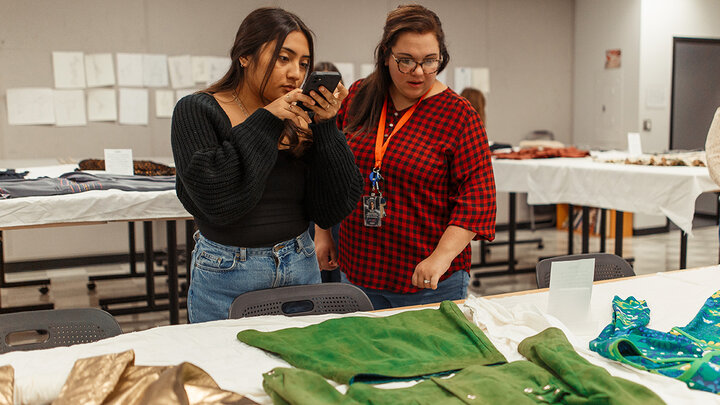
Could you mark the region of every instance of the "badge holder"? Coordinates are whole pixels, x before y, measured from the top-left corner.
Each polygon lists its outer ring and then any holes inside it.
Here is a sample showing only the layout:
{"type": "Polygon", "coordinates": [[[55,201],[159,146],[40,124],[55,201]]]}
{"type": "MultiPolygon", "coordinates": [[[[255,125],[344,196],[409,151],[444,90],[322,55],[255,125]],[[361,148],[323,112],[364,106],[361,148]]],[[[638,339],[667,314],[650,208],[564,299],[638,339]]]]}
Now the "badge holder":
{"type": "Polygon", "coordinates": [[[374,168],[369,177],[372,184],[370,195],[362,196],[363,208],[363,215],[364,225],[368,227],[382,227],[382,218],[386,216],[385,211],[386,200],[382,195],[379,182],[383,179],[378,168],[374,168]]]}

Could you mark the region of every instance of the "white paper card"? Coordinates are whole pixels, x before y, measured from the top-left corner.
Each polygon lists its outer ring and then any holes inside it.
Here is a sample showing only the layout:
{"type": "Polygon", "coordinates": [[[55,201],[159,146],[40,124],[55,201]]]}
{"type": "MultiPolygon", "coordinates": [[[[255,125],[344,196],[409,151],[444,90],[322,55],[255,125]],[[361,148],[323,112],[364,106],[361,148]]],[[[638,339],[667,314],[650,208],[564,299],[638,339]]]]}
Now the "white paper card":
{"type": "Polygon", "coordinates": [[[468,67],[456,67],[454,70],[454,83],[452,87],[453,90],[458,93],[462,92],[463,89],[473,86],[472,79],[472,69],[468,67]]]}
{"type": "Polygon", "coordinates": [[[472,68],[472,87],[476,88],[485,94],[490,93],[490,89],[489,68],[472,68]]]}
{"type": "Polygon", "coordinates": [[[205,57],[206,64],[207,80],[206,84],[209,85],[217,81],[222,78],[229,69],[231,64],[231,61],[229,57],[205,57]]]}
{"type": "Polygon", "coordinates": [[[104,149],[105,169],[106,172],[111,174],[128,175],[134,175],[134,170],[132,154],[132,149],[104,149]]]}
{"type": "Polygon", "coordinates": [[[112,53],[101,53],[99,54],[89,54],[85,55],[85,68],[87,87],[94,87],[111,86],[115,84],[115,77],[112,53]]]}
{"type": "Polygon", "coordinates": [[[161,118],[171,118],[175,104],[175,93],[171,90],[157,90],[155,93],[155,103],[156,117],[161,118]]]}
{"type": "Polygon", "coordinates": [[[665,92],[663,88],[657,87],[647,88],[645,99],[646,107],[650,109],[662,109],[666,107],[666,101],[665,92]]]}
{"type": "Polygon", "coordinates": [[[174,101],[175,103],[185,96],[195,93],[198,89],[180,89],[175,91],[175,99],[174,101]]]}
{"type": "Polygon", "coordinates": [[[444,70],[444,71],[436,75],[436,80],[442,83],[447,85],[447,70],[444,70]]]}
{"type": "MultiPolygon", "coordinates": [[[[374,70],[376,65],[368,63],[364,63],[360,65],[360,78],[365,78],[370,75],[374,70]]],[[[345,82],[347,83],[346,87],[350,88],[348,87],[353,83],[345,82]]]]}
{"type": "Polygon", "coordinates": [[[148,89],[119,88],[119,123],[129,125],[148,125],[148,89]]]}
{"type": "Polygon", "coordinates": [[[162,54],[143,54],[143,85],[147,87],[168,87],[168,71],[167,56],[162,54]]]}
{"type": "Polygon", "coordinates": [[[342,80],[345,86],[348,87],[356,80],[355,75],[354,65],[351,63],[334,63],[342,77],[342,80]]]}
{"type": "Polygon", "coordinates": [[[209,79],[207,67],[206,57],[202,56],[191,56],[192,71],[193,77],[193,81],[196,83],[207,83],[209,79]]]}
{"type": "Polygon", "coordinates": [[[53,69],[54,73],[55,87],[59,89],[81,89],[86,87],[84,57],[82,52],[52,52],[53,62],[53,69]]]}
{"type": "Polygon", "coordinates": [[[593,326],[590,317],[590,303],[594,276],[595,258],[569,261],[559,261],[551,263],[551,273],[548,306],[548,313],[556,317],[569,328],[575,332],[587,330],[593,326]]]}
{"type": "Polygon", "coordinates": [[[55,122],[53,90],[49,88],[16,88],[14,89],[7,89],[6,93],[7,99],[8,121],[9,125],[31,125],[54,124],[55,122]]]}
{"type": "Polygon", "coordinates": [[[113,89],[89,89],[87,92],[87,99],[88,121],[117,121],[117,110],[116,91],[113,89]]]}
{"type": "Polygon", "coordinates": [[[143,54],[125,53],[116,53],[117,69],[118,86],[143,87],[143,54]]]}
{"type": "Polygon", "coordinates": [[[193,71],[191,59],[190,55],[184,55],[180,56],[176,56],[168,57],[168,64],[170,76],[170,81],[172,88],[184,88],[193,87],[195,83],[193,76],[193,71]]]}
{"type": "Polygon", "coordinates": [[[85,126],[87,123],[85,105],[85,96],[83,90],[54,90],[54,107],[56,126],[85,126]]]}
{"type": "Polygon", "coordinates": [[[640,135],[639,133],[630,132],[628,135],[628,155],[631,157],[636,157],[642,155],[642,151],[640,135]]]}

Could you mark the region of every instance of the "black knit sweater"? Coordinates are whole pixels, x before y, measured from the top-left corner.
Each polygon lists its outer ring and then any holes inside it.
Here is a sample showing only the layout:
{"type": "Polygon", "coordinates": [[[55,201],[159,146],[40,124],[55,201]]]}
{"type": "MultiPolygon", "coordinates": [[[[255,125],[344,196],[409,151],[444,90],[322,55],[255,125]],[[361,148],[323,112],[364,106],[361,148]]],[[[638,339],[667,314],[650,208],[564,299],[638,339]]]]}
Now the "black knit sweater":
{"type": "MultiPolygon", "coordinates": [[[[184,97],[176,105],[172,120],[171,141],[177,174],[176,190],[178,198],[189,213],[207,223],[223,226],[240,223],[245,215],[257,204],[263,193],[268,176],[275,165],[278,154],[278,144],[284,125],[283,121],[264,109],[259,109],[239,125],[232,128],[228,117],[212,95],[200,93],[184,97]]],[[[309,124],[313,134],[313,143],[303,157],[307,164],[305,196],[305,210],[309,219],[326,229],[339,222],[355,208],[363,190],[363,179],[355,163],[353,154],[333,119],[319,124],[309,124]]]]}

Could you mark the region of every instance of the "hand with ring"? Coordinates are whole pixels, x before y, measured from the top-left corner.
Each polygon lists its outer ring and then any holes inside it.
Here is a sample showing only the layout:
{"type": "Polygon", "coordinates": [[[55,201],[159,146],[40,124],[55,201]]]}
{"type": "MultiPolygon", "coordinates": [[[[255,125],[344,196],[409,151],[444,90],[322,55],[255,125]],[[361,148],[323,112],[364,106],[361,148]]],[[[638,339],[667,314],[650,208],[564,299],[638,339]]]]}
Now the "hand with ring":
{"type": "Polygon", "coordinates": [[[317,123],[331,119],[336,116],[341,106],[342,102],[348,94],[348,90],[344,87],[342,83],[339,83],[333,94],[323,86],[320,86],[320,94],[313,90],[310,92],[310,96],[315,100],[315,105],[308,104],[303,101],[304,104],[315,113],[314,118],[317,123]]]}
{"type": "Polygon", "coordinates": [[[297,105],[297,101],[302,101],[306,105],[312,105],[316,103],[310,96],[302,94],[302,90],[298,88],[289,92],[283,96],[275,100],[266,106],[264,108],[270,112],[278,118],[282,120],[288,119],[293,121],[298,127],[307,128],[309,123],[312,122],[307,112],[297,105]]]}
{"type": "Polygon", "coordinates": [[[453,260],[448,260],[437,254],[433,253],[417,265],[412,276],[412,283],[415,287],[423,289],[437,289],[438,284],[441,277],[447,271],[453,260]]]}

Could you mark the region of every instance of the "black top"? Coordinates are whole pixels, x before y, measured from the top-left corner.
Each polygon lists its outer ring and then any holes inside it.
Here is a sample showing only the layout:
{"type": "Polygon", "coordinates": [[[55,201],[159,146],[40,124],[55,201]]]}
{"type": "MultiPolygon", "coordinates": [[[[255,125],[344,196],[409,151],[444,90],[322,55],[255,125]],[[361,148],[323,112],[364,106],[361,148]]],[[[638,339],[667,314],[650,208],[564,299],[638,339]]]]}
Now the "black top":
{"type": "Polygon", "coordinates": [[[278,143],[285,123],[263,108],[259,109],[239,125],[232,128],[228,117],[212,95],[199,93],[184,97],[177,104],[173,115],[171,139],[177,174],[176,190],[178,197],[184,206],[195,218],[201,232],[212,241],[231,246],[269,246],[298,235],[307,227],[307,220],[314,220],[320,227],[327,228],[339,222],[355,208],[362,191],[363,181],[344,136],[337,128],[335,120],[310,125],[313,135],[313,143],[301,159],[296,159],[288,152],[278,152],[278,143]]]}

